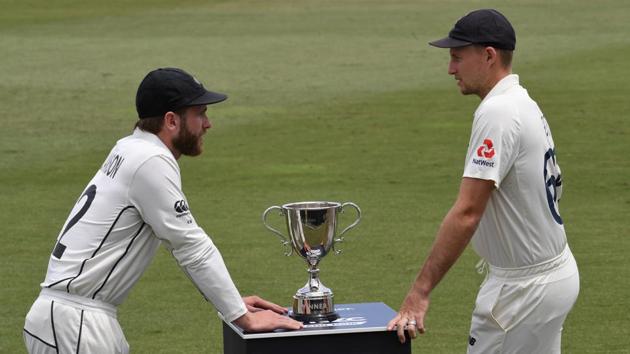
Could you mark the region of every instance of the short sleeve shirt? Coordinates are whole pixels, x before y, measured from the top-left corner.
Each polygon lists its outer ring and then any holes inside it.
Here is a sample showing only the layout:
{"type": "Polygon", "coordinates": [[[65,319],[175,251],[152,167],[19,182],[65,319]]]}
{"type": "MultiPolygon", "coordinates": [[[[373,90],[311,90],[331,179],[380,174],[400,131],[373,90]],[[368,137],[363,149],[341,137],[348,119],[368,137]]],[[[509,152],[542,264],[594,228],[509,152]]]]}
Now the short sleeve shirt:
{"type": "Polygon", "coordinates": [[[505,268],[514,268],[537,264],[552,258],[561,253],[566,244],[566,237],[558,203],[562,192],[562,177],[555,153],[555,148],[550,130],[544,115],[519,82],[518,75],[511,74],[500,80],[483,100],[475,113],[463,177],[492,180],[496,188],[492,194],[472,240],[476,252],[494,266],[505,268]]]}

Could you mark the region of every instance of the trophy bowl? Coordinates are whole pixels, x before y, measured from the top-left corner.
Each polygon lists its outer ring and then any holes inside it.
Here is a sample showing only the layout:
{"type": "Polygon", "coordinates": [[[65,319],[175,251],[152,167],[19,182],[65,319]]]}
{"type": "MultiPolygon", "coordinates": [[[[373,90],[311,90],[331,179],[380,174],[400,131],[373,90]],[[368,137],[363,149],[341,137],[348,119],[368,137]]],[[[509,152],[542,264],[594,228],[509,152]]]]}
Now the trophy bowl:
{"type": "Polygon", "coordinates": [[[361,210],[357,205],[351,202],[342,203],[323,201],[308,201],[286,204],[279,206],[271,206],[264,211],[262,217],[263,223],[267,229],[280,237],[283,245],[288,249],[284,252],[286,256],[296,253],[306,261],[308,266],[309,279],[305,285],[297,291],[293,298],[293,311],[291,316],[297,320],[305,322],[312,322],[333,321],[339,317],[334,310],[333,293],[330,289],[323,285],[319,277],[319,263],[331,250],[336,254],[342,252],[335,246],[344,240],[343,235],[359,223],[361,216],[361,210]],[[352,207],[358,213],[355,221],[337,235],[337,216],[348,207],[352,207]],[[286,236],[267,223],[267,216],[272,210],[277,210],[286,220],[288,236],[286,236]]]}

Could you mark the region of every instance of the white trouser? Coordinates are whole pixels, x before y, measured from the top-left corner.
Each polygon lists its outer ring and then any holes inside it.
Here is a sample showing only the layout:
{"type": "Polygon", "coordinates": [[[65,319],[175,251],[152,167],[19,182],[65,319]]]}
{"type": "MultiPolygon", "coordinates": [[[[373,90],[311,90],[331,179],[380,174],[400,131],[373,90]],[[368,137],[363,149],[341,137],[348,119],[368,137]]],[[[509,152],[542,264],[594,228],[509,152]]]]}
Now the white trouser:
{"type": "Polygon", "coordinates": [[[532,266],[513,269],[498,268],[490,265],[488,275],[478,294],[472,318],[468,349],[468,354],[515,353],[542,353],[546,354],[561,353],[561,333],[564,320],[576,301],[579,291],[579,274],[575,260],[568,246],[560,255],[546,262],[532,266]]]}
{"type": "Polygon", "coordinates": [[[52,353],[129,353],[129,347],[116,317],[116,308],[112,305],[83,297],[51,289],[43,289],[35,301],[26,317],[23,334],[27,350],[30,354],[39,353],[43,354],[52,353]]]}

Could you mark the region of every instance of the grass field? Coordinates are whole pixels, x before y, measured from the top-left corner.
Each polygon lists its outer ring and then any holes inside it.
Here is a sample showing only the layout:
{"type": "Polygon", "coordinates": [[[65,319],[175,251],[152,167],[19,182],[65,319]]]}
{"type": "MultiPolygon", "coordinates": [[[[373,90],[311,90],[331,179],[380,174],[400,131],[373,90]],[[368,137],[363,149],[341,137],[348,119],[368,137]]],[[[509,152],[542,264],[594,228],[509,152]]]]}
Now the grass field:
{"type": "MultiPolygon", "coordinates": [[[[117,139],[129,133],[135,120],[134,97],[138,83],[149,70],[162,66],[179,66],[193,73],[210,88],[230,94],[229,101],[208,109],[214,126],[205,139],[205,152],[201,157],[180,159],[184,189],[194,215],[221,250],[236,283],[243,294],[257,293],[284,306],[306,279],[305,264],[298,257],[284,258],[278,239],[263,228],[259,215],[270,205],[303,200],[355,201],[363,210],[363,222],[348,235],[344,255],[327,257],[321,264],[323,282],[334,290],[337,303],[383,301],[396,310],[427,252],[441,220],[454,200],[460,179],[476,97],[462,97],[447,71],[448,51],[430,48],[426,42],[446,34],[456,19],[475,8],[496,7],[506,14],[515,26],[518,38],[514,70],[541,106],[553,131],[565,185],[561,209],[570,243],[580,268],[582,292],[564,327],[563,351],[567,353],[630,353],[630,237],[630,85],[630,1],[328,1],[162,1],[24,1],[0,0],[0,97],[3,116],[0,143],[1,240],[0,255],[0,353],[23,353],[22,332],[23,318],[37,294],[54,240],[73,203],[117,139]]],[[[134,353],[222,353],[221,325],[214,309],[205,302],[166,251],[161,251],[119,311],[119,318],[134,353]]],[[[471,311],[481,278],[473,269],[478,257],[469,249],[433,294],[427,334],[413,343],[415,353],[465,353],[471,311]]]]}

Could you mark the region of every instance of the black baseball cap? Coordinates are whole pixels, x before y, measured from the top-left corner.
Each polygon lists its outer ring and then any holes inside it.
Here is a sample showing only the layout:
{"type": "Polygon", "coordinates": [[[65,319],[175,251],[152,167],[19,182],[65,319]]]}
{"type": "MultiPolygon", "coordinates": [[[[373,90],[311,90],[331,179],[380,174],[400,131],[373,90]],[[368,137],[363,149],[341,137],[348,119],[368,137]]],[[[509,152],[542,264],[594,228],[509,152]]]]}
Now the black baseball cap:
{"type": "Polygon", "coordinates": [[[467,46],[473,44],[477,44],[491,46],[499,49],[514,50],[516,41],[515,31],[507,18],[498,11],[493,9],[479,9],[471,12],[457,21],[457,22],[446,38],[430,42],[430,45],[441,48],[454,48],[467,46]]]}
{"type": "Polygon", "coordinates": [[[136,107],[139,118],[144,118],[162,116],[168,112],[191,106],[212,104],[224,101],[227,97],[225,94],[208,91],[203,86],[197,79],[182,69],[174,68],[159,68],[148,73],[138,87],[136,98],[136,107]]]}

